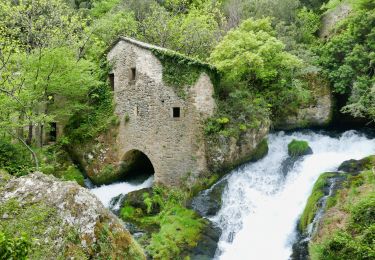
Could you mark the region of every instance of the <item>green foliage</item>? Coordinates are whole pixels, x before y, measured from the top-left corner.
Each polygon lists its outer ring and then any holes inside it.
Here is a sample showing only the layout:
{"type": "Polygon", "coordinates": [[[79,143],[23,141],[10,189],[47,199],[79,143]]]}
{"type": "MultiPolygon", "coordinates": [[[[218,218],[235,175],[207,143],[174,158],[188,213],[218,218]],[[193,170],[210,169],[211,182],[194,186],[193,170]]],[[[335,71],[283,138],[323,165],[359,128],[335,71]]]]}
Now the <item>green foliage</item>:
{"type": "Polygon", "coordinates": [[[72,181],[76,181],[79,185],[84,186],[84,177],[80,171],[74,166],[70,166],[61,174],[63,180],[72,181]]]}
{"type": "Polygon", "coordinates": [[[271,21],[268,17],[260,20],[249,19],[245,21],[236,29],[229,32],[212,52],[210,59],[223,75],[223,81],[227,84],[242,89],[246,88],[256,95],[266,100],[272,109],[274,116],[282,112],[289,113],[285,109],[286,107],[295,109],[301,103],[305,102],[308,93],[304,88],[304,83],[296,79],[295,74],[303,63],[297,57],[285,51],[285,45],[275,37],[275,32],[271,25],[271,21]]]}
{"type": "Polygon", "coordinates": [[[337,33],[331,37],[328,41],[317,48],[317,52],[320,57],[319,62],[323,68],[325,74],[331,82],[334,92],[349,96],[347,104],[341,111],[351,114],[356,117],[365,117],[373,121],[375,117],[375,83],[374,78],[375,40],[374,36],[375,20],[375,9],[366,7],[373,2],[368,0],[362,2],[355,11],[336,29],[337,33]]]}
{"type": "Polygon", "coordinates": [[[19,249],[22,249],[25,254],[27,249],[29,259],[38,259],[53,258],[57,255],[64,256],[64,251],[68,248],[59,248],[60,252],[56,252],[56,246],[55,241],[60,240],[62,245],[66,245],[70,242],[70,235],[76,231],[62,226],[62,221],[61,216],[58,216],[56,210],[42,203],[28,203],[24,200],[21,205],[16,199],[12,199],[0,204],[0,215],[3,216],[6,214],[10,217],[3,219],[0,223],[0,228],[6,237],[25,238],[27,240],[20,240],[20,243],[25,245],[19,249]],[[67,235],[62,238],[61,234],[67,235]]]}
{"type": "Polygon", "coordinates": [[[4,169],[11,174],[17,176],[28,174],[33,169],[32,164],[31,158],[29,152],[23,147],[18,144],[12,144],[11,142],[1,139],[0,140],[0,169],[4,169]]]}
{"type": "Polygon", "coordinates": [[[288,145],[288,152],[289,156],[295,157],[303,155],[305,155],[307,151],[308,152],[310,148],[308,142],[306,141],[301,140],[297,140],[293,139],[288,145]]]}
{"type": "Polygon", "coordinates": [[[240,134],[248,130],[259,128],[269,116],[270,112],[269,106],[265,100],[260,95],[256,95],[247,89],[237,90],[228,90],[224,89],[223,92],[227,91],[229,92],[228,96],[217,101],[219,107],[214,117],[208,119],[205,125],[205,134],[210,137],[216,137],[221,135],[226,137],[230,136],[239,137],[240,134]]]}
{"type": "Polygon", "coordinates": [[[187,247],[195,247],[201,231],[204,224],[203,220],[199,219],[194,211],[185,208],[177,205],[161,213],[159,217],[160,231],[152,235],[150,245],[146,248],[155,259],[175,259],[179,257],[183,249],[187,247]]]}
{"type": "Polygon", "coordinates": [[[374,190],[375,180],[373,168],[375,162],[370,159],[374,156],[366,158],[372,164],[367,164],[364,170],[357,175],[352,175],[346,180],[346,184],[338,192],[335,197],[336,204],[320,225],[324,229],[324,225],[330,225],[330,227],[323,231],[323,235],[320,239],[311,241],[309,247],[310,256],[312,260],[325,259],[373,259],[375,256],[374,244],[375,224],[375,197],[374,190]],[[340,226],[335,222],[340,221],[340,226]]]}
{"type": "Polygon", "coordinates": [[[319,201],[324,195],[323,188],[328,184],[327,180],[335,175],[335,173],[325,173],[321,175],[320,175],[318,179],[315,183],[310,196],[309,197],[304,210],[300,218],[299,225],[298,224],[299,229],[301,232],[305,232],[309,224],[311,224],[317,211],[319,208],[319,201]]]}
{"type": "MultiPolygon", "coordinates": [[[[219,26],[222,22],[223,17],[219,9],[214,3],[208,1],[198,6],[191,6],[188,12],[178,12],[170,11],[154,2],[149,7],[149,11],[139,25],[141,33],[139,38],[147,42],[151,43],[177,51],[193,57],[204,59],[207,57],[217,42],[218,37],[221,33],[219,26]]],[[[139,11],[134,8],[133,11],[139,11]]]]}
{"type": "Polygon", "coordinates": [[[188,196],[188,193],[175,189],[169,189],[159,186],[154,186],[152,194],[143,193],[143,201],[146,206],[146,213],[139,208],[135,208],[125,204],[121,209],[120,216],[126,221],[131,221],[152,233],[151,237],[146,245],[146,249],[151,256],[156,259],[175,259],[180,257],[184,250],[195,246],[205,223],[194,211],[188,209],[183,206],[188,196]],[[160,212],[155,215],[151,215],[153,207],[160,207],[160,212]]]}
{"type": "MultiPolygon", "coordinates": [[[[354,238],[348,233],[344,231],[339,231],[334,233],[330,238],[320,245],[312,247],[312,260],[338,260],[345,259],[362,260],[367,259],[369,260],[375,258],[375,251],[371,239],[367,241],[366,237],[358,236],[354,238]]],[[[373,225],[372,232],[374,232],[375,225],[373,225]]]]}
{"type": "Polygon", "coordinates": [[[218,80],[218,76],[217,72],[215,68],[209,64],[204,63],[196,59],[189,58],[185,56],[175,52],[165,50],[153,49],[152,51],[156,57],[160,60],[163,66],[163,81],[168,85],[174,88],[176,92],[176,94],[182,98],[186,98],[186,88],[191,86],[195,84],[202,72],[204,72],[208,74],[214,83],[218,80]]]}
{"type": "Polygon", "coordinates": [[[102,84],[97,87],[92,89],[89,94],[89,105],[86,109],[74,114],[70,119],[64,130],[65,135],[67,136],[70,144],[74,144],[84,142],[93,138],[97,136],[104,131],[108,129],[116,123],[116,118],[113,114],[113,110],[112,95],[107,84],[102,84]]]}
{"type": "Polygon", "coordinates": [[[2,232],[0,230],[0,259],[18,260],[22,260],[27,259],[27,256],[31,246],[31,243],[28,237],[24,234],[23,234],[19,237],[10,237],[6,235],[2,232]]]}

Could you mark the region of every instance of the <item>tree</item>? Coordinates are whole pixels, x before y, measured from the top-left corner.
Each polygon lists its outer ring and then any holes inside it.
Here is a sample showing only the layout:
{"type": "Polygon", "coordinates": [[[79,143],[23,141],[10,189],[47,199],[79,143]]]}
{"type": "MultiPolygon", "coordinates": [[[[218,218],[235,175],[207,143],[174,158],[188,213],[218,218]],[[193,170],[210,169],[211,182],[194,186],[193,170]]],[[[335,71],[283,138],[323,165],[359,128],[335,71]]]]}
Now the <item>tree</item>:
{"type": "Polygon", "coordinates": [[[0,107],[1,117],[0,131],[16,138],[27,147],[32,154],[37,168],[38,164],[37,157],[31,146],[33,137],[33,129],[38,126],[41,144],[43,144],[43,132],[50,122],[70,115],[82,107],[86,102],[85,98],[88,88],[97,85],[97,67],[85,60],[81,60],[78,50],[81,43],[84,20],[70,9],[64,2],[57,0],[48,1],[44,0],[33,1],[25,0],[15,4],[11,1],[4,1],[0,3],[0,35],[1,39],[0,50],[0,98],[1,102],[0,107]],[[28,136],[24,136],[23,131],[28,125],[28,136]]]}
{"type": "Polygon", "coordinates": [[[273,116],[286,113],[291,109],[295,109],[301,103],[305,102],[308,98],[308,91],[304,89],[304,83],[297,79],[297,73],[303,62],[295,56],[285,51],[285,45],[275,37],[275,32],[271,25],[271,21],[268,17],[260,20],[249,19],[245,21],[236,29],[229,32],[217,46],[210,56],[210,61],[222,72],[224,82],[230,86],[234,86],[238,89],[244,87],[256,94],[265,98],[272,108],[273,116]]]}
{"type": "Polygon", "coordinates": [[[333,87],[333,91],[337,93],[348,97],[347,105],[343,107],[342,112],[349,113],[356,117],[363,117],[367,118],[371,121],[375,121],[375,106],[374,95],[375,73],[375,1],[370,0],[357,1],[356,8],[352,15],[347,18],[337,29],[338,33],[334,35],[326,42],[319,46],[316,51],[320,57],[319,62],[333,87]]]}

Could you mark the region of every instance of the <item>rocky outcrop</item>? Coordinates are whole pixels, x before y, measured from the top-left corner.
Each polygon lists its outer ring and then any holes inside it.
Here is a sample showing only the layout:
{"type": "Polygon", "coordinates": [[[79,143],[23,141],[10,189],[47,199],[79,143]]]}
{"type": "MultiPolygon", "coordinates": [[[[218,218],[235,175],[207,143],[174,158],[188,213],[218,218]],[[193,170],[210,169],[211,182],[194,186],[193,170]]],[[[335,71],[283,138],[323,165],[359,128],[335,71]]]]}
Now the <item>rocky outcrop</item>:
{"type": "Polygon", "coordinates": [[[239,137],[227,136],[220,135],[210,136],[206,138],[207,158],[209,169],[213,172],[219,172],[221,173],[226,172],[243,163],[248,161],[257,160],[265,156],[268,152],[268,146],[266,137],[269,132],[269,122],[264,122],[258,129],[250,129],[241,133],[239,137]]]}
{"type": "Polygon", "coordinates": [[[326,12],[322,17],[321,22],[321,27],[319,32],[319,36],[322,38],[326,39],[327,38],[334,33],[335,26],[341,21],[347,17],[348,17],[352,10],[351,4],[347,3],[341,3],[335,8],[326,12]]]}
{"type": "Polygon", "coordinates": [[[0,214],[1,220],[0,227],[5,233],[12,234],[26,233],[33,241],[32,250],[29,254],[30,259],[97,259],[101,258],[124,259],[145,259],[144,253],[125,228],[120,220],[105,208],[97,198],[88,191],[74,182],[62,182],[52,176],[48,176],[41,173],[35,173],[11,180],[0,190],[0,214]]]}
{"type": "Polygon", "coordinates": [[[275,119],[273,123],[273,127],[277,130],[290,130],[299,128],[314,127],[321,127],[326,126],[330,123],[332,115],[333,104],[332,97],[330,89],[329,84],[323,77],[318,74],[309,74],[304,77],[304,79],[308,84],[308,88],[311,94],[310,101],[297,109],[293,112],[285,114],[285,115],[275,119]]]}

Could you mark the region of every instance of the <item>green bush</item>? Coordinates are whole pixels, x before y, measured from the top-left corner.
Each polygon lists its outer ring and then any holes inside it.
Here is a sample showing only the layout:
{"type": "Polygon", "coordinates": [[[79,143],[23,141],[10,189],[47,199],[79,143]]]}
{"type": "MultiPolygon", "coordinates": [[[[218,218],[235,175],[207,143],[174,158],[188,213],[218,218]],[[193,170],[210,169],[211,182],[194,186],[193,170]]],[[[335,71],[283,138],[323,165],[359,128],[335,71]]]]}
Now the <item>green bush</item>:
{"type": "Polygon", "coordinates": [[[84,186],[84,177],[80,171],[74,166],[69,166],[66,170],[61,173],[61,177],[63,180],[72,181],[76,181],[79,185],[84,186]]]}
{"type": "Polygon", "coordinates": [[[288,152],[289,156],[295,157],[304,155],[308,154],[311,150],[307,141],[297,140],[293,139],[288,145],[288,152]]]}
{"type": "Polygon", "coordinates": [[[0,168],[4,169],[8,172],[13,175],[19,176],[24,175],[28,173],[32,170],[33,166],[30,153],[23,147],[17,144],[13,144],[5,140],[0,140],[0,168]]]}
{"type": "Polygon", "coordinates": [[[21,260],[26,259],[31,247],[31,243],[27,236],[23,234],[19,237],[10,237],[6,235],[2,232],[0,230],[0,259],[3,260],[9,259],[10,260],[21,260]]]}

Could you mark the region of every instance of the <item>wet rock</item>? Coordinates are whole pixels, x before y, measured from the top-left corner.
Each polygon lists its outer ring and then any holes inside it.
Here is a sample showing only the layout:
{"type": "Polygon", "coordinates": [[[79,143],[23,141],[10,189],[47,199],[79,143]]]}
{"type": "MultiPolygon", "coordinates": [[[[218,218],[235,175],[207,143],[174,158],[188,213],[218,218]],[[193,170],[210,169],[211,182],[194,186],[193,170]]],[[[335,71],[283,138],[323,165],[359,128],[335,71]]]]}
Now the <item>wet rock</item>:
{"type": "Polygon", "coordinates": [[[207,220],[206,219],[207,224],[201,233],[201,235],[199,239],[196,247],[190,250],[190,259],[195,260],[206,260],[213,259],[215,255],[215,253],[217,249],[218,242],[220,238],[222,232],[220,228],[214,225],[211,221],[207,220]]]}
{"type": "Polygon", "coordinates": [[[350,173],[357,174],[364,170],[369,169],[370,169],[372,165],[372,161],[375,161],[375,156],[370,156],[360,160],[355,160],[353,159],[345,161],[338,167],[338,171],[340,171],[350,173]]]}
{"type": "MultiPolygon", "coordinates": [[[[130,206],[136,208],[142,209],[143,212],[147,212],[147,206],[144,202],[145,196],[146,193],[151,198],[153,194],[153,190],[150,186],[149,188],[145,188],[131,192],[125,195],[122,202],[121,203],[122,206],[130,206]]],[[[151,212],[148,214],[154,215],[158,214],[160,211],[160,207],[157,203],[153,203],[151,212]]]]}
{"type": "Polygon", "coordinates": [[[223,179],[207,190],[201,191],[197,196],[193,198],[189,207],[193,209],[200,215],[204,217],[208,217],[216,215],[219,210],[220,210],[222,203],[222,194],[227,184],[227,180],[223,179]]]}
{"type": "Polygon", "coordinates": [[[10,180],[0,191],[0,214],[4,214],[5,210],[11,208],[12,210],[7,212],[10,218],[2,222],[2,227],[9,232],[17,233],[20,229],[40,244],[31,246],[36,249],[30,253],[29,259],[96,259],[101,258],[124,259],[145,259],[143,251],[124,227],[123,223],[116,216],[106,209],[98,199],[86,189],[74,182],[66,181],[61,181],[50,175],[45,175],[41,173],[34,173],[22,177],[10,180]]]}

